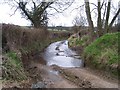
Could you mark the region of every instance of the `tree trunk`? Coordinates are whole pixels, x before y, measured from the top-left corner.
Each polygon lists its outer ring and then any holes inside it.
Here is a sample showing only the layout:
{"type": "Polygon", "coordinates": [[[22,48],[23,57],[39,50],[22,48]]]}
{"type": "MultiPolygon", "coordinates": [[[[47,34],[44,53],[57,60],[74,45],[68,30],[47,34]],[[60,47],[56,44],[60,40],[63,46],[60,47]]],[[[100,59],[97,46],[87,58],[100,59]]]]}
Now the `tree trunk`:
{"type": "Polygon", "coordinates": [[[102,29],[101,16],[101,4],[100,0],[98,0],[98,8],[97,6],[98,14],[97,23],[97,27],[98,29],[97,28],[98,36],[98,37],[102,35],[102,29]]]}
{"type": "Polygon", "coordinates": [[[105,33],[108,33],[108,25],[110,13],[111,4],[111,0],[108,0],[108,3],[106,16],[105,25],[104,30],[105,28],[105,33]]]}
{"type": "Polygon", "coordinates": [[[84,0],[85,2],[85,6],[87,18],[89,24],[90,30],[91,40],[93,40],[94,32],[94,27],[93,22],[91,16],[89,3],[89,0],[84,0]]]}
{"type": "Polygon", "coordinates": [[[109,28],[108,29],[110,30],[113,24],[120,12],[120,7],[117,12],[113,18],[110,24],[109,23],[109,28]]]}
{"type": "MultiPolygon", "coordinates": [[[[102,24],[102,28],[105,27],[105,19],[106,11],[107,7],[106,9],[106,2],[105,5],[105,9],[103,15],[102,24]]],[[[104,31],[103,32],[104,34],[104,31]]]]}

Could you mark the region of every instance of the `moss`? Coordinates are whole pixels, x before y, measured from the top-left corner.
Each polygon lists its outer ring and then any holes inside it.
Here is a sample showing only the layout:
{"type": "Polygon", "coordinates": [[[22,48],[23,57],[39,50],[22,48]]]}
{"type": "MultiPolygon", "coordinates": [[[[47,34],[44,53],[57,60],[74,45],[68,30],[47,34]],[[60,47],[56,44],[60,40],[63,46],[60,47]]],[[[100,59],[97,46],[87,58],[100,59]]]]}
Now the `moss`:
{"type": "Polygon", "coordinates": [[[119,57],[118,52],[118,35],[120,35],[120,33],[118,32],[116,33],[109,33],[105,35],[104,35],[101,37],[97,39],[92,43],[84,49],[84,51],[83,55],[85,60],[87,64],[91,64],[91,66],[94,65],[92,66],[100,69],[103,69],[107,71],[109,71],[113,73],[115,72],[116,74],[116,70],[115,69],[119,68],[118,67],[119,58],[117,57],[119,57]],[[112,68],[115,70],[112,70],[110,69],[112,68]]]}

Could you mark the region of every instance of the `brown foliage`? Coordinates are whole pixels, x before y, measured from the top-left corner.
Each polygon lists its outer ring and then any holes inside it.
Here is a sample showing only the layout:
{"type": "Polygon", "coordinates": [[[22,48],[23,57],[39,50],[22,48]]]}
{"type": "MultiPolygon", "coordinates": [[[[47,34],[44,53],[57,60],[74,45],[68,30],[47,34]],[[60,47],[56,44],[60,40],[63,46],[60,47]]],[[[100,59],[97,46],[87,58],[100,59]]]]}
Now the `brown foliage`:
{"type": "Polygon", "coordinates": [[[60,38],[69,38],[71,34],[72,35],[74,33],[70,32],[60,31],[54,31],[56,32],[52,31],[54,32],[49,32],[50,39],[58,38],[62,39],[60,38]]]}
{"type": "Polygon", "coordinates": [[[40,45],[38,46],[42,45],[40,44],[44,42],[47,36],[46,30],[40,29],[36,29],[24,28],[19,26],[8,24],[2,24],[2,35],[3,39],[2,37],[3,48],[7,47],[6,46],[10,48],[8,49],[15,51],[13,50],[18,50],[24,47],[28,48],[28,47],[32,46],[32,48],[35,48],[36,45],[40,45]]]}

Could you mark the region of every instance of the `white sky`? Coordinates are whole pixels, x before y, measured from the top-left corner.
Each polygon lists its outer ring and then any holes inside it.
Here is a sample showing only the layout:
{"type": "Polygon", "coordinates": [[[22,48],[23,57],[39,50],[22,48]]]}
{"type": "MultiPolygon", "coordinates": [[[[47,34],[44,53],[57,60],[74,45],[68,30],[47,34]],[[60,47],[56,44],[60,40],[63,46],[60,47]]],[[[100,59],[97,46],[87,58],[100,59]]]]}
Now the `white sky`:
{"type": "MultiPolygon", "coordinates": [[[[3,4],[4,5],[0,4],[0,13],[1,11],[0,16],[0,23],[7,23],[23,26],[29,26],[30,24],[30,22],[24,18],[20,18],[22,17],[19,11],[18,11],[12,16],[9,15],[14,13],[14,12],[13,8],[12,10],[10,6],[3,4]]],[[[74,18],[78,13],[80,11],[76,10],[75,9],[72,13],[71,10],[72,10],[78,6],[83,4],[81,3],[85,1],[81,0],[81,2],[76,0],[77,2],[73,4],[70,8],[65,11],[64,13],[55,15],[56,16],[51,16],[49,19],[49,25],[56,25],[54,26],[61,25],[71,26],[73,25],[72,22],[74,18]]],[[[112,0],[115,2],[113,2],[116,7],[118,6],[118,1],[120,0],[112,0]]],[[[95,2],[95,0],[90,0],[91,2],[95,2]]],[[[84,16],[86,14],[81,11],[84,16]]],[[[94,15],[92,15],[93,17],[94,19],[94,15]]]]}

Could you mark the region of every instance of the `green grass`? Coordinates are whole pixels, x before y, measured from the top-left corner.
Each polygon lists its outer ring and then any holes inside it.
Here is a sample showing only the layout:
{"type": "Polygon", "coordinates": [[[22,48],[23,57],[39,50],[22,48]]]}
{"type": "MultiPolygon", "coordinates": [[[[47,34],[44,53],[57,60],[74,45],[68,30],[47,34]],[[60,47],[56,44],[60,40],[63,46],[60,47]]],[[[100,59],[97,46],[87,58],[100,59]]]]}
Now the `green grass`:
{"type": "MultiPolygon", "coordinates": [[[[118,62],[120,61],[118,57],[119,57],[118,54],[118,35],[120,35],[120,33],[118,32],[116,33],[109,33],[105,35],[104,35],[101,37],[95,40],[95,41],[85,48],[83,55],[85,60],[88,65],[92,64],[91,65],[91,66],[97,68],[106,70],[106,69],[110,71],[112,69],[110,68],[115,69],[117,70],[118,62]]],[[[114,74],[114,71],[113,72],[114,74]]]]}
{"type": "Polygon", "coordinates": [[[8,52],[6,55],[9,57],[10,61],[10,63],[14,65],[18,68],[20,68],[22,64],[20,60],[15,52],[8,52]]]}
{"type": "Polygon", "coordinates": [[[10,52],[6,53],[6,55],[3,55],[7,58],[4,60],[3,61],[3,65],[2,63],[3,71],[3,78],[1,79],[5,80],[20,81],[27,79],[26,74],[25,74],[21,60],[20,60],[15,52],[10,52]]]}
{"type": "Polygon", "coordinates": [[[86,46],[89,39],[89,36],[87,35],[82,36],[81,38],[75,37],[73,39],[72,35],[69,39],[68,38],[69,44],[70,47],[77,46],[86,46]]]}

